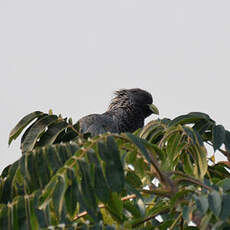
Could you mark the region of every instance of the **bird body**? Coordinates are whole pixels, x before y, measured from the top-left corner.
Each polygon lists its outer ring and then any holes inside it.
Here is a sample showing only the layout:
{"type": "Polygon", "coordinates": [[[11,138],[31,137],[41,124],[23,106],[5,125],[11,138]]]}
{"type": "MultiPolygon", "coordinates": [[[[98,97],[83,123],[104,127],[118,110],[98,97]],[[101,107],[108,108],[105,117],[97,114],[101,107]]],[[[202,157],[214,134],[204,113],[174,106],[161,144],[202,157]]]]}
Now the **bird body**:
{"type": "Polygon", "coordinates": [[[152,98],[151,94],[146,91],[139,89],[121,89],[123,90],[116,91],[115,94],[116,95],[113,99],[108,109],[105,113],[101,114],[92,114],[84,117],[79,120],[80,131],[83,133],[90,133],[94,136],[103,133],[108,132],[115,133],[128,132],[132,132],[144,126],[144,119],[153,113],[158,114],[159,112],[157,108],[152,104],[152,98]]]}

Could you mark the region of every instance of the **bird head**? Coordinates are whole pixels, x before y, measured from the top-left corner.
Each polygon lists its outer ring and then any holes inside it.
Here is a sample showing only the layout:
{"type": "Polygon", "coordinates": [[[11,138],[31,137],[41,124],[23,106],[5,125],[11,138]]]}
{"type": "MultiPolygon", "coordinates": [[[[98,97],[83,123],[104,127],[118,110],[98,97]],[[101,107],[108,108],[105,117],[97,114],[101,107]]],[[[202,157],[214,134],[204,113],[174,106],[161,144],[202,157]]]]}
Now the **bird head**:
{"type": "Polygon", "coordinates": [[[152,104],[153,102],[152,95],[146,91],[138,88],[134,88],[132,89],[122,89],[115,92],[115,96],[112,101],[109,107],[109,110],[111,110],[119,108],[131,108],[137,111],[139,111],[143,114],[145,118],[152,114],[159,114],[159,111],[156,106],[152,104]]]}

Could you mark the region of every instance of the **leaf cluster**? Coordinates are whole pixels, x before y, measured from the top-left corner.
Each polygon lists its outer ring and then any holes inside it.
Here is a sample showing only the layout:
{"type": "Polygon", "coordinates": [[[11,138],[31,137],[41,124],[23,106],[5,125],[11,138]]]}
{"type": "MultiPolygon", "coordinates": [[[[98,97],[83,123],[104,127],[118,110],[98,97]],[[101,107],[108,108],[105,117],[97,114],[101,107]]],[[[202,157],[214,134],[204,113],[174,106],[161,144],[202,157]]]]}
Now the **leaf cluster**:
{"type": "Polygon", "coordinates": [[[166,118],[151,121],[144,128],[132,133],[115,134],[107,133],[94,137],[80,133],[78,124],[72,124],[72,120],[49,113],[45,113],[36,111],[22,118],[11,132],[9,138],[9,144],[24,131],[21,140],[22,157],[18,160],[4,169],[0,178],[0,229],[118,229],[228,229],[230,225],[230,181],[229,164],[230,154],[230,134],[222,125],[218,125],[207,114],[195,112],[180,116],[172,120],[166,118]],[[225,162],[215,163],[215,154],[216,150],[228,158],[225,162]],[[211,145],[213,149],[211,156],[207,155],[207,145],[211,145]],[[196,227],[189,226],[192,221],[196,227]]]}

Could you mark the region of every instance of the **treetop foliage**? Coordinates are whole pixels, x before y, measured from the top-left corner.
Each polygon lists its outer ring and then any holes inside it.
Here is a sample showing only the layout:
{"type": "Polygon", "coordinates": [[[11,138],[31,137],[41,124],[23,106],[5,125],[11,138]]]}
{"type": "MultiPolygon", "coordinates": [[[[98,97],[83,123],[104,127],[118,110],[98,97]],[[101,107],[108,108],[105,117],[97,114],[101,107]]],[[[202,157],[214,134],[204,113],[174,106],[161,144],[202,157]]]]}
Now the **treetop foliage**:
{"type": "Polygon", "coordinates": [[[113,134],[109,133],[93,137],[88,134],[79,133],[79,123],[73,124],[72,120],[55,115],[51,111],[47,113],[36,111],[22,118],[11,132],[9,138],[9,144],[21,134],[21,158],[4,169],[0,178],[0,229],[161,229],[230,229],[230,132],[210,118],[206,113],[194,112],[171,119],[166,118],[150,121],[144,128],[132,133],[113,134]],[[221,162],[215,162],[215,155],[217,151],[228,159],[221,162]],[[211,155],[207,153],[207,145],[212,147],[211,155]],[[190,226],[192,221],[194,226],[190,226]]]}

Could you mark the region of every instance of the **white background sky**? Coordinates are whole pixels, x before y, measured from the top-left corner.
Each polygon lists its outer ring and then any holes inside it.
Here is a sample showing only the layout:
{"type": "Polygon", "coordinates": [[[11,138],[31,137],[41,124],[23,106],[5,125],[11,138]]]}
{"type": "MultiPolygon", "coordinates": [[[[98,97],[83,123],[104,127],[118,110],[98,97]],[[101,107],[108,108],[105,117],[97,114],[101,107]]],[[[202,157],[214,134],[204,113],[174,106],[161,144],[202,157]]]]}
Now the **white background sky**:
{"type": "Polygon", "coordinates": [[[0,109],[1,113],[0,126],[0,170],[20,157],[19,140],[13,142],[11,146],[7,146],[9,132],[24,115],[36,110],[46,112],[51,108],[57,114],[72,117],[74,122],[84,115],[92,113],[101,113],[105,111],[112,97],[113,91],[122,88],[140,87],[152,93],[155,105],[160,109],[160,118],[167,117],[172,118],[189,112],[196,111],[206,112],[219,124],[223,124],[225,128],[230,129],[229,107],[230,69],[230,0],[195,0],[191,1],[187,0],[90,0],[0,0],[0,109]]]}

